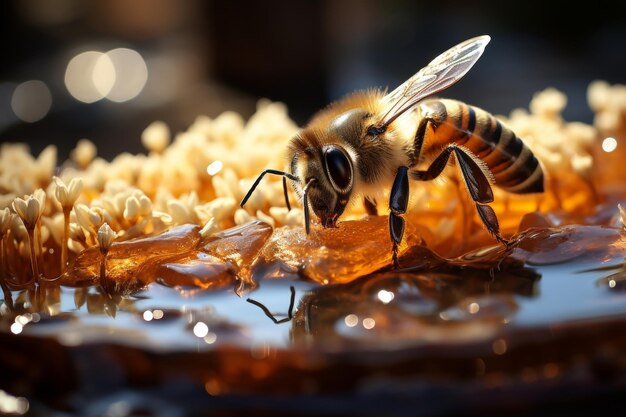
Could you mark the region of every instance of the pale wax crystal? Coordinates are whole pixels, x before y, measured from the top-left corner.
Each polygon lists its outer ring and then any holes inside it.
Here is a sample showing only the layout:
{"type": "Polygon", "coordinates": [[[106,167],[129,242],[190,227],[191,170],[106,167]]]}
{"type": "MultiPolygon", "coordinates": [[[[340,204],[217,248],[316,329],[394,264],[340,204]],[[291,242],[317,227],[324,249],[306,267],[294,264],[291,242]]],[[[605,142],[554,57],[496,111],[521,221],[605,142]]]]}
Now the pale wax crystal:
{"type": "MultiPolygon", "coordinates": [[[[238,292],[255,286],[251,276],[251,267],[261,248],[272,233],[272,227],[264,222],[255,221],[233,228],[202,238],[199,233],[199,227],[194,225],[183,225],[157,236],[114,243],[109,250],[106,260],[106,278],[115,283],[116,290],[124,292],[132,291],[157,279],[164,284],[172,286],[195,286],[203,289],[224,287],[235,282],[235,277],[240,280],[238,292]]],[[[64,283],[71,284],[93,282],[98,279],[101,256],[97,248],[89,248],[80,254],[72,264],[63,278],[64,283]]]]}
{"type": "Polygon", "coordinates": [[[239,294],[246,289],[253,288],[256,286],[252,278],[252,265],[257,258],[261,249],[265,244],[272,234],[272,227],[267,223],[260,221],[253,221],[243,225],[234,227],[206,237],[202,239],[198,249],[207,254],[218,258],[228,263],[241,282],[237,290],[239,294]]]}
{"type": "Polygon", "coordinates": [[[161,265],[157,272],[158,277],[160,282],[169,286],[195,287],[203,289],[212,289],[226,287],[234,282],[233,275],[233,269],[229,264],[213,256],[200,253],[193,253],[190,257],[174,262],[166,263],[161,265]]]}
{"type": "MultiPolygon", "coordinates": [[[[156,277],[156,272],[161,264],[193,252],[200,238],[198,225],[184,225],[172,229],[160,235],[145,238],[113,243],[110,248],[106,260],[106,273],[109,280],[115,282],[116,287],[131,290],[153,281],[156,277]]],[[[63,282],[67,284],[91,283],[98,279],[101,255],[98,247],[91,247],[84,251],[72,262],[67,271],[63,276],[63,282]]]]}
{"type": "Polygon", "coordinates": [[[613,257],[622,257],[626,249],[626,233],[622,230],[616,228],[579,225],[569,225],[558,228],[536,229],[530,229],[525,232],[520,233],[518,243],[513,255],[529,265],[549,265],[569,261],[573,259],[586,260],[592,260],[606,262],[613,257]]]}
{"type": "MultiPolygon", "coordinates": [[[[307,278],[322,283],[337,283],[348,282],[392,264],[392,245],[389,235],[388,217],[384,216],[371,216],[362,220],[341,222],[337,228],[324,228],[314,224],[308,237],[303,227],[284,227],[276,229],[272,237],[261,253],[265,262],[280,261],[289,268],[299,271],[307,278]]],[[[399,248],[399,255],[403,254],[408,247],[419,244],[420,240],[411,222],[407,222],[404,241],[399,248]]]]}

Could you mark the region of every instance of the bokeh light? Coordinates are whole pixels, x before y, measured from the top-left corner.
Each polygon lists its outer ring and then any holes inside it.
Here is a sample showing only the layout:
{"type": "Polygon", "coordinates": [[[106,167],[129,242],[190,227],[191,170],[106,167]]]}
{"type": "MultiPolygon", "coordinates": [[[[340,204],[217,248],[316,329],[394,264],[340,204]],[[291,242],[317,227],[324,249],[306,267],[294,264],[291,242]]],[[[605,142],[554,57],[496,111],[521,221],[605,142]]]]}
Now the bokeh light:
{"type": "Polygon", "coordinates": [[[363,320],[362,324],[365,329],[369,330],[374,328],[376,324],[375,320],[372,318],[368,317],[363,320]]]}
{"type": "Polygon", "coordinates": [[[31,80],[22,83],[17,86],[14,91],[11,100],[11,107],[16,116],[25,122],[32,123],[40,120],[48,114],[52,104],[52,96],[50,90],[44,82],[37,80],[31,80]]]}
{"type": "Polygon", "coordinates": [[[110,51],[105,54],[114,67],[114,82],[111,89],[105,96],[108,99],[115,102],[124,102],[132,99],[139,95],[146,83],[148,78],[148,70],[145,62],[141,55],[136,51],[125,48],[118,48],[110,51]]]}
{"type": "Polygon", "coordinates": [[[394,298],[395,296],[393,292],[382,289],[377,294],[378,299],[383,303],[386,304],[390,303],[394,298]]]}
{"type": "Polygon", "coordinates": [[[212,176],[220,172],[223,167],[223,165],[222,161],[218,160],[216,160],[207,166],[207,173],[211,176],[212,176]]]}
{"type": "Polygon", "coordinates": [[[473,302],[469,304],[467,309],[470,314],[474,314],[478,313],[480,309],[480,305],[478,303],[474,302],[473,302]]]}
{"type": "Polygon", "coordinates": [[[617,140],[612,137],[608,137],[604,139],[602,143],[602,150],[608,153],[615,151],[617,147],[617,140]]]}
{"type": "Polygon", "coordinates": [[[0,390],[0,413],[5,414],[22,415],[29,411],[29,403],[27,399],[23,397],[17,397],[13,396],[2,390],[0,390]]]}
{"type": "Polygon", "coordinates": [[[353,314],[350,314],[345,317],[344,321],[347,327],[353,327],[357,325],[359,321],[359,319],[357,315],[353,314]]]}
{"type": "Polygon", "coordinates": [[[115,102],[123,102],[133,99],[143,90],[148,78],[148,71],[145,61],[138,52],[127,48],[116,48],[105,53],[94,51],[89,51],[76,55],[68,64],[65,75],[65,85],[72,96],[78,100],[87,103],[92,103],[105,98],[115,102]]]}
{"type": "Polygon", "coordinates": [[[90,78],[97,91],[101,94],[101,98],[106,97],[111,91],[117,79],[117,74],[115,66],[107,54],[100,54],[96,61],[90,78]]]}
{"type": "Polygon", "coordinates": [[[85,103],[92,103],[102,99],[111,89],[115,80],[115,70],[112,63],[108,57],[104,58],[105,54],[97,51],[88,51],[77,55],[71,59],[67,66],[65,74],[65,84],[67,89],[74,98],[85,103]],[[113,79],[111,79],[111,71],[113,74],[113,79]]]}
{"type": "Polygon", "coordinates": [[[20,323],[14,322],[10,327],[11,332],[16,335],[21,333],[23,329],[23,327],[20,323]]]}
{"type": "Polygon", "coordinates": [[[207,325],[203,322],[199,322],[194,325],[193,332],[195,336],[199,338],[203,338],[208,335],[209,331],[209,329],[207,325]]]}
{"type": "Polygon", "coordinates": [[[208,344],[212,344],[216,342],[217,338],[217,335],[213,332],[208,332],[206,336],[204,337],[204,341],[208,344]]]}
{"type": "Polygon", "coordinates": [[[497,355],[502,355],[506,353],[507,349],[508,348],[505,340],[501,339],[498,339],[493,342],[492,347],[493,352],[497,355]]]}

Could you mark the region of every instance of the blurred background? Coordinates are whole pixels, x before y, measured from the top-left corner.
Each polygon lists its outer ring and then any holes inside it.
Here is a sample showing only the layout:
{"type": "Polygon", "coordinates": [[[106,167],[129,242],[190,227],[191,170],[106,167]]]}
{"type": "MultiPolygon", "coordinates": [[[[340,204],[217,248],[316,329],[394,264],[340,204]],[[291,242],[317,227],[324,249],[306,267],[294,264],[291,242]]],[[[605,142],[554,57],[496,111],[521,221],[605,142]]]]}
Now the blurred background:
{"type": "Polygon", "coordinates": [[[626,3],[594,1],[583,8],[571,9],[559,2],[376,1],[372,0],[281,1],[117,0],[8,0],[0,3],[0,63],[0,142],[27,142],[35,155],[49,143],[58,144],[61,161],[67,157],[70,149],[83,137],[97,143],[99,155],[108,159],[122,151],[141,152],[140,133],[150,122],[159,119],[168,123],[174,133],[185,129],[200,113],[214,117],[224,110],[235,110],[247,117],[253,113],[258,99],[263,97],[287,103],[292,118],[303,125],[315,111],[352,90],[373,87],[395,87],[444,50],[461,41],[480,34],[491,34],[492,41],[483,57],[463,81],[442,94],[482,107],[496,114],[527,106],[534,92],[552,86],[566,92],[570,100],[564,116],[569,120],[591,121],[592,115],[586,104],[586,87],[592,80],[603,79],[613,83],[626,83],[626,3]]]}

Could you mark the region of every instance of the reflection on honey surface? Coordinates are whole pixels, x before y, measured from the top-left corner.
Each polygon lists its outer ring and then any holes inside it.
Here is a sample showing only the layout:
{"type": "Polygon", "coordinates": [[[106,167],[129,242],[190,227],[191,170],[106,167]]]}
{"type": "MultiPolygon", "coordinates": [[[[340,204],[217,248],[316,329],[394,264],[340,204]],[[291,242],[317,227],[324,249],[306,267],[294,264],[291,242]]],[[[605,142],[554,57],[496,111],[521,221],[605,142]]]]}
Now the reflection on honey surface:
{"type": "MultiPolygon", "coordinates": [[[[265,180],[243,210],[237,204],[259,170],[280,164],[284,145],[296,128],[281,104],[263,103],[248,123],[232,112],[212,120],[202,116],[166,148],[150,149],[148,156],[123,154],[109,163],[78,147],[55,181],[51,178],[57,164],[53,146],[34,159],[23,146],[4,144],[0,150],[0,223],[2,304],[0,310],[0,387],[44,410],[69,408],[83,415],[97,413],[118,400],[101,395],[100,385],[130,397],[149,391],[146,397],[135,397],[138,409],[155,398],[173,402],[171,391],[196,400],[188,405],[193,413],[209,405],[228,410],[228,397],[266,393],[293,394],[292,410],[307,409],[303,396],[346,395],[352,398],[398,396],[419,407],[427,402],[407,394],[422,386],[423,392],[452,394],[461,399],[488,398],[541,404],[536,392],[557,392],[565,386],[575,391],[592,384],[613,390],[611,375],[623,377],[625,341],[620,330],[626,322],[626,297],[623,290],[626,235],[618,203],[626,202],[623,170],[626,130],[621,121],[626,111],[613,104],[622,89],[594,83],[588,93],[597,118],[594,126],[562,121],[564,96],[552,89],[535,96],[529,112],[520,110],[504,119],[535,152],[547,171],[546,194],[515,196],[497,191],[493,206],[510,247],[500,245],[484,230],[452,167],[446,181],[413,186],[405,239],[399,249],[399,270],[392,269],[387,215],[380,206],[378,216],[367,216],[360,205],[351,206],[339,228],[326,229],[315,223],[307,237],[295,196],[291,196],[293,209],[286,209],[280,181],[265,180]],[[296,290],[293,320],[270,321],[259,307],[245,301],[244,294],[264,305],[277,319],[289,318],[290,285],[296,290]]],[[[270,412],[286,405],[263,403],[270,412]]],[[[451,410],[437,405],[434,414],[451,410]]]]}

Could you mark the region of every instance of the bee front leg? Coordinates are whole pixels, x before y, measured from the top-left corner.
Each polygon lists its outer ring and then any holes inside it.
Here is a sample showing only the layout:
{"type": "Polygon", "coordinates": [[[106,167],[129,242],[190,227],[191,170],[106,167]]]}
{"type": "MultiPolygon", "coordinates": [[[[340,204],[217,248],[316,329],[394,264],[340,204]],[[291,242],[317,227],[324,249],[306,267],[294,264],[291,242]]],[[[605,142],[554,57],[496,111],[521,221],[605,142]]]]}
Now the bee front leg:
{"type": "Polygon", "coordinates": [[[368,215],[372,216],[378,214],[377,207],[377,203],[375,199],[372,199],[368,197],[364,197],[363,202],[364,207],[368,215]]]}
{"type": "Polygon", "coordinates": [[[400,216],[406,213],[409,197],[408,167],[400,166],[398,170],[391,189],[389,204],[390,213],[389,214],[389,223],[390,235],[392,243],[392,257],[394,268],[399,268],[398,253],[398,246],[401,242],[404,234],[405,224],[405,219],[400,216]]]}
{"type": "Polygon", "coordinates": [[[454,152],[461,172],[469,193],[476,206],[480,218],[487,229],[495,238],[499,242],[508,246],[509,242],[500,235],[499,223],[493,209],[486,204],[493,202],[494,198],[490,183],[487,177],[489,173],[488,168],[475,156],[467,149],[452,143],[431,163],[427,170],[421,171],[411,171],[411,179],[424,181],[431,180],[439,176],[443,171],[446,166],[452,152],[454,152]]]}

